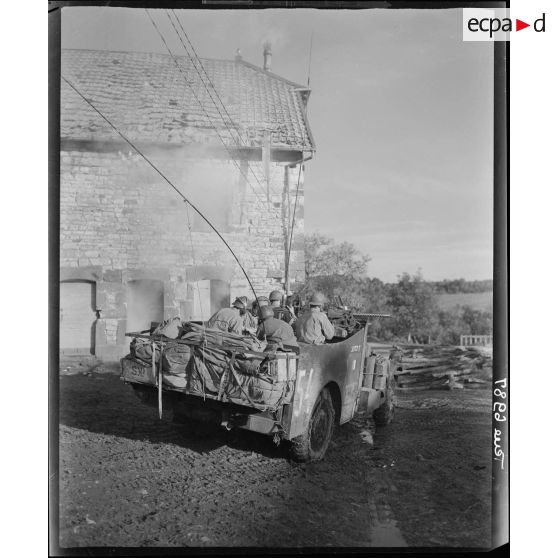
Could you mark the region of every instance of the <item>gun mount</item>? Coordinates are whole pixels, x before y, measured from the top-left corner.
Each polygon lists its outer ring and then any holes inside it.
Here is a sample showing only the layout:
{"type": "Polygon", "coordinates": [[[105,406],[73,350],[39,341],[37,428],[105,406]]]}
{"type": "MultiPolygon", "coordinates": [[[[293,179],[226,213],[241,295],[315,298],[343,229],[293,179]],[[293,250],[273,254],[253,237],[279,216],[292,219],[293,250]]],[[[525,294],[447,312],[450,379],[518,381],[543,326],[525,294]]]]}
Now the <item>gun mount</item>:
{"type": "Polygon", "coordinates": [[[331,322],[336,328],[340,328],[346,331],[347,336],[350,336],[359,330],[363,328],[368,321],[374,318],[385,318],[391,316],[388,314],[355,312],[344,304],[340,296],[335,296],[333,303],[329,304],[325,310],[328,317],[331,322]]]}

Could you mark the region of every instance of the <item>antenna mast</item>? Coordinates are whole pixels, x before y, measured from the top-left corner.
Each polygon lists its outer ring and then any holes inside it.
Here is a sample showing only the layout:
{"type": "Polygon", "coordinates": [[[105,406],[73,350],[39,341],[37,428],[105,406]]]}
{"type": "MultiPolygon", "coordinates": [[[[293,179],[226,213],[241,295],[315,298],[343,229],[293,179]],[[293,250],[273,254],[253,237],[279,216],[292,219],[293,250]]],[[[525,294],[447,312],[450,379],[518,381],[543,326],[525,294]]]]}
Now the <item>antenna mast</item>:
{"type": "Polygon", "coordinates": [[[310,84],[310,76],[311,62],[312,52],[313,36],[313,32],[312,30],[311,35],[309,53],[308,67],[307,76],[308,74],[307,81],[307,85],[309,88],[310,84]]]}

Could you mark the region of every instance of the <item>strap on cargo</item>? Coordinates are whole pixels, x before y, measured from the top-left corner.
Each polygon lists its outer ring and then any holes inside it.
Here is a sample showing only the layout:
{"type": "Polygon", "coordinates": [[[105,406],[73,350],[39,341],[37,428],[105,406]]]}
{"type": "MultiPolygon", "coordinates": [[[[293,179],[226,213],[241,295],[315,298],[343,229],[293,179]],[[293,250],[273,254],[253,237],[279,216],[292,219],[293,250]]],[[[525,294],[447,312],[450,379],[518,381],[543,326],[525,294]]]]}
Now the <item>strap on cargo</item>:
{"type": "MultiPolygon", "coordinates": [[[[252,406],[256,408],[261,408],[257,404],[253,402],[253,401],[245,390],[235,372],[234,369],[235,352],[232,357],[229,361],[229,369],[238,386],[249,402],[252,406]]],[[[264,406],[263,411],[269,410],[268,406],[264,406]]]]}
{"type": "Polygon", "coordinates": [[[154,340],[151,344],[152,352],[152,372],[153,378],[157,378],[157,372],[155,359],[156,347],[154,340]]]}
{"type": "Polygon", "coordinates": [[[161,340],[160,347],[159,369],[158,372],[158,403],[159,419],[162,419],[162,373],[163,351],[163,344],[161,340]]]}
{"type": "Polygon", "coordinates": [[[221,377],[217,399],[222,400],[223,398],[225,387],[228,383],[229,377],[229,371],[234,365],[236,354],[234,351],[230,360],[229,361],[229,366],[223,373],[221,377]]]}

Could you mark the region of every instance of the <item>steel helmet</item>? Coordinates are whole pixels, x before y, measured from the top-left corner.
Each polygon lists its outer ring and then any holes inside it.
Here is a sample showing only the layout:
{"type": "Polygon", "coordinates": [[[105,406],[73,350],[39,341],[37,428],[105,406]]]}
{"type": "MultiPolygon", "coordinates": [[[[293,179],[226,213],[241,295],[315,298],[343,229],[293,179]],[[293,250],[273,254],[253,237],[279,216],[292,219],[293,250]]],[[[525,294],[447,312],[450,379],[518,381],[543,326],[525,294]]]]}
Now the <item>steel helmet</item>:
{"type": "Polygon", "coordinates": [[[309,302],[310,307],[311,306],[322,306],[325,302],[325,298],[323,294],[322,293],[316,292],[315,294],[314,292],[309,302]]]}
{"type": "Polygon", "coordinates": [[[236,298],[232,305],[232,306],[242,310],[246,309],[247,305],[247,301],[246,297],[239,297],[237,298],[236,298]]]}
{"type": "Polygon", "coordinates": [[[282,297],[282,293],[278,290],[275,290],[271,292],[269,296],[269,300],[270,302],[277,301],[281,301],[282,297]]]}
{"type": "Polygon", "coordinates": [[[274,311],[272,307],[267,305],[268,306],[262,306],[260,312],[260,316],[262,320],[266,320],[266,319],[274,316],[274,311]]]}

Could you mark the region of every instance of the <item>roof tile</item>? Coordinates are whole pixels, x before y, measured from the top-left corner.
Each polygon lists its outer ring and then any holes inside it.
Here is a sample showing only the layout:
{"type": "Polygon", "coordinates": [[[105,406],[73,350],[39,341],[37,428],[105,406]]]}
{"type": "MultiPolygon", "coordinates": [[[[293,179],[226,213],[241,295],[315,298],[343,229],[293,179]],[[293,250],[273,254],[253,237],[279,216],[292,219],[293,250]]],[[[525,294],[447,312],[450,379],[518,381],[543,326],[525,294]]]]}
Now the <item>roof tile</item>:
{"type": "MultiPolygon", "coordinates": [[[[305,102],[299,89],[306,88],[243,61],[202,59],[203,70],[186,57],[151,53],[80,50],[62,50],[61,73],[130,140],[181,144],[194,142],[202,129],[209,137],[204,141],[234,145],[260,145],[264,130],[270,130],[272,145],[276,147],[305,150],[314,149],[312,137],[305,116],[305,102]],[[227,111],[207,93],[213,85],[227,111]],[[203,69],[211,82],[206,81],[203,69]]],[[[66,83],[62,82],[61,95],[61,136],[78,139],[110,139],[118,136],[66,83]]]]}

